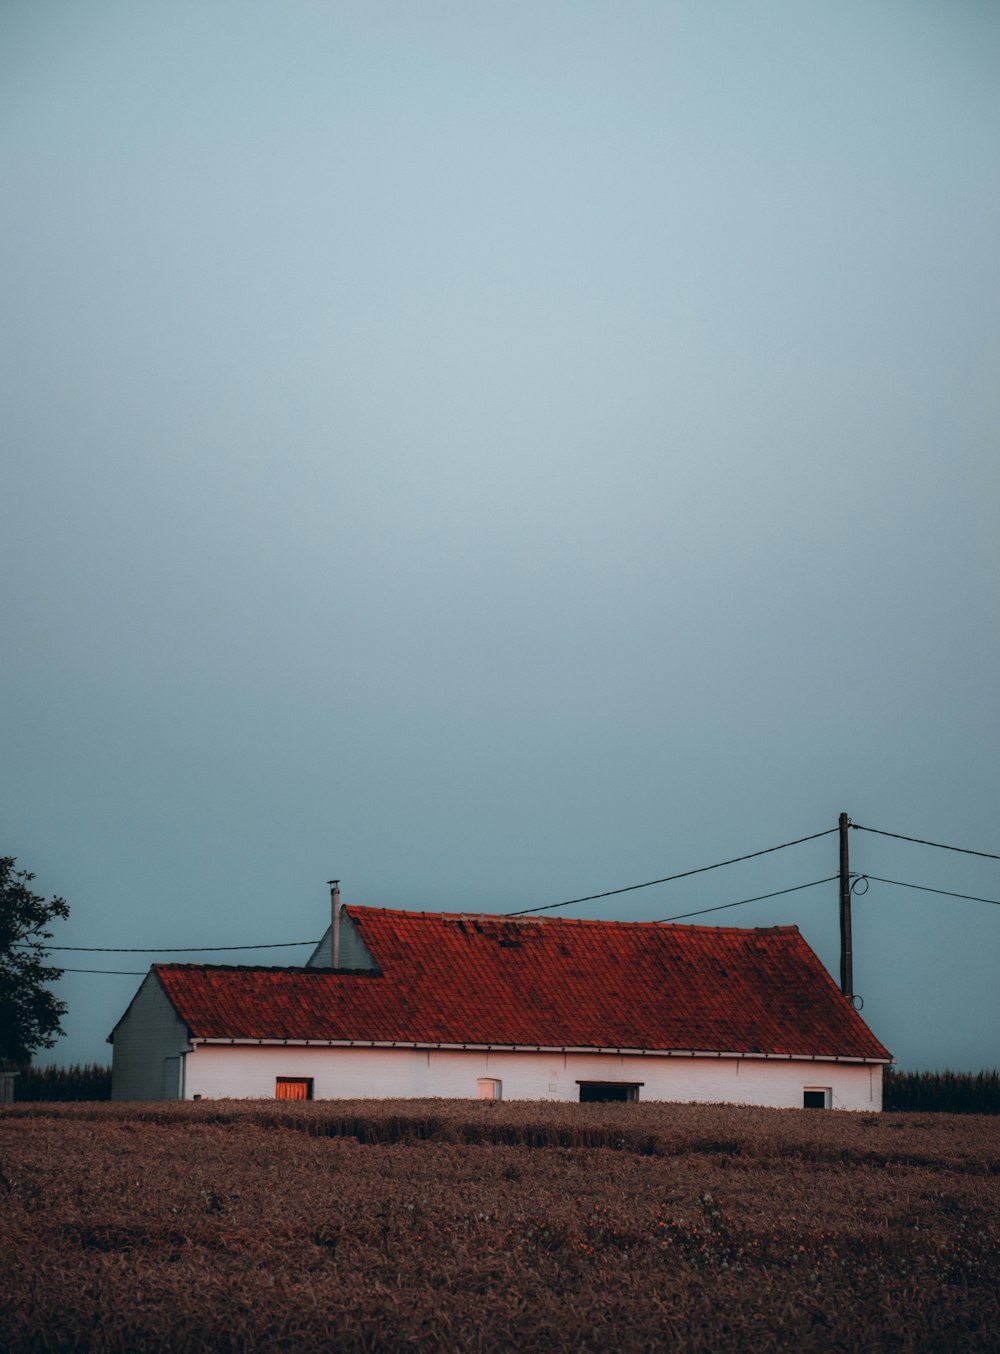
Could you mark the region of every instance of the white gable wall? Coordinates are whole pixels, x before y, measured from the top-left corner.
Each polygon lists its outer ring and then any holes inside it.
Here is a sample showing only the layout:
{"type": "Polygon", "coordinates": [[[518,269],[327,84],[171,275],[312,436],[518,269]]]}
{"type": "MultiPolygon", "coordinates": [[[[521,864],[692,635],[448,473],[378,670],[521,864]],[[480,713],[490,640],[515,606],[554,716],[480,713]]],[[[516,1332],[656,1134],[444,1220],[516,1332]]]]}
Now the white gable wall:
{"type": "Polygon", "coordinates": [[[168,999],[160,981],[153,973],[148,973],[126,1013],[114,1030],[112,1038],[112,1100],[150,1100],[175,1099],[183,1094],[181,1079],[182,1055],[189,1046],[187,1028],[168,999]]]}
{"type": "Polygon", "coordinates": [[[312,1077],[315,1099],[424,1097],[475,1098],[477,1079],[487,1077],[501,1081],[503,1099],[578,1101],[580,1080],[642,1083],[638,1099],[711,1103],[740,1103],[783,1108],[802,1108],[804,1088],[830,1088],[831,1108],[873,1111],[882,1107],[882,1067],[830,1062],[674,1056],[393,1049],[199,1045],[185,1057],[184,1090],[185,1097],[274,1098],[276,1077],[312,1077]]]}
{"type": "MultiPolygon", "coordinates": [[[[339,957],[339,968],[350,970],[374,970],[378,967],[370,951],[363,941],[357,928],[348,914],[342,911],[340,918],[339,957]]],[[[327,968],[332,967],[332,928],[328,927],[315,949],[306,962],[306,968],[320,967],[327,968]]]]}

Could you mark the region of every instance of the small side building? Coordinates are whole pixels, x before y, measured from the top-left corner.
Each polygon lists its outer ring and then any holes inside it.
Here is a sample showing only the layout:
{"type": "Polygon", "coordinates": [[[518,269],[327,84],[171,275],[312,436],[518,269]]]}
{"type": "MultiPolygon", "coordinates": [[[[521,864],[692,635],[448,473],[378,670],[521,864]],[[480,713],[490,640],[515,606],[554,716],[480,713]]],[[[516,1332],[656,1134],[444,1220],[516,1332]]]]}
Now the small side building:
{"type": "Polygon", "coordinates": [[[465,1097],[553,1100],[668,1100],[864,1110],[882,1109],[882,1069],[892,1058],[841,992],[795,927],[748,929],[410,912],[350,906],[341,910],[335,970],[329,931],[304,969],[154,964],[112,1034],[114,1100],[228,1097],[280,1098],[465,1097]]]}

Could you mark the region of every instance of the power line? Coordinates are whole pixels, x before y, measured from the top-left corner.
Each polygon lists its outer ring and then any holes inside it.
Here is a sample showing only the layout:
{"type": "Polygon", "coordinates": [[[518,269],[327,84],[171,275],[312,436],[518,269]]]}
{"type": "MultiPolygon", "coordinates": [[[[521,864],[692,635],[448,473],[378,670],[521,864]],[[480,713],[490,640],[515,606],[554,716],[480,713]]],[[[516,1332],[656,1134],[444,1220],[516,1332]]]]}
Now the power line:
{"type": "MultiPolygon", "coordinates": [[[[697,910],[658,919],[652,924],[662,924],[729,909],[811,888],[837,880],[840,876],[832,875],[824,878],[730,903],[697,910]]],[[[853,875],[852,878],[885,883],[963,900],[974,901],[1000,906],[1000,899],[993,899],[959,893],[873,875],[865,873],[853,875]]],[[[100,970],[76,968],[59,968],[59,973],[80,973],[110,976],[145,976],[145,971],[100,970]]],[[[234,949],[278,948],[282,945],[256,947],[252,946],[228,947],[234,949]]],[[[291,944],[312,944],[316,942],[296,942],[291,944]]],[[[101,951],[106,952],[144,952],[140,951],[101,951]]],[[[48,947],[70,949],[75,947],[48,947]]],[[[631,888],[645,887],[637,884],[631,888]]],[[[703,867],[709,869],[718,867],[703,867]]]]}
{"type": "Polygon", "coordinates": [[[145,976],[145,972],[141,971],[121,971],[68,968],[63,968],[58,970],[61,973],[76,973],[103,974],[109,976],[145,976]]]}
{"type": "Polygon", "coordinates": [[[889,884],[965,900],[978,901],[989,904],[1000,906],[1000,900],[969,895],[891,879],[884,878],[868,874],[862,874],[856,877],[889,884]]]}
{"type": "Polygon", "coordinates": [[[560,902],[503,914],[510,917],[517,917],[621,894],[688,877],[765,855],[837,832],[839,828],[832,828],[814,834],[710,865],[682,872],[654,880],[613,889],[560,902]]]}
{"type": "Polygon", "coordinates": [[[1000,855],[936,842],[865,826],[852,822],[848,825],[853,829],[864,831],[888,837],[947,850],[996,860],[1000,860],[1000,855]]]}
{"type": "MultiPolygon", "coordinates": [[[[501,914],[510,917],[518,917],[618,895],[689,877],[766,855],[833,834],[839,828],[831,828],[754,852],[660,878],[545,905],[501,914]]],[[[316,946],[317,940],[269,943],[255,945],[163,947],[104,947],[15,943],[12,948],[85,953],[135,953],[139,954],[224,953],[316,946]]],[[[658,920],[664,923],[727,909],[815,886],[839,877],[838,875],[728,904],[678,914],[658,920]]],[[[1000,860],[1000,855],[953,846],[866,826],[852,822],[848,825],[853,829],[978,857],[1000,860]]],[[[1000,905],[1000,901],[867,875],[868,879],[961,899],[1000,905]]],[[[137,971],[64,969],[63,972],[118,973],[129,976],[143,976],[137,971]]]]}
{"type": "Polygon", "coordinates": [[[664,923],[736,907],[750,903],[798,891],[837,880],[840,875],[833,875],[822,879],[765,894],[731,903],[698,910],[665,918],[657,919],[657,924],[664,923]]]}
{"type": "MultiPolygon", "coordinates": [[[[655,920],[654,925],[728,909],[806,889],[837,880],[840,876],[835,875],[735,902],[655,920]]],[[[86,973],[137,976],[146,976],[140,971],[118,971],[64,968],[60,972],[86,973]]],[[[233,947],[237,948],[255,948],[253,947],[233,947]]]]}
{"type": "Polygon", "coordinates": [[[257,945],[252,945],[173,947],[104,947],[53,945],[43,944],[39,946],[16,943],[12,948],[41,948],[47,951],[60,951],[110,953],[194,953],[225,952],[314,946],[319,943],[315,940],[297,942],[287,942],[257,945]]]}

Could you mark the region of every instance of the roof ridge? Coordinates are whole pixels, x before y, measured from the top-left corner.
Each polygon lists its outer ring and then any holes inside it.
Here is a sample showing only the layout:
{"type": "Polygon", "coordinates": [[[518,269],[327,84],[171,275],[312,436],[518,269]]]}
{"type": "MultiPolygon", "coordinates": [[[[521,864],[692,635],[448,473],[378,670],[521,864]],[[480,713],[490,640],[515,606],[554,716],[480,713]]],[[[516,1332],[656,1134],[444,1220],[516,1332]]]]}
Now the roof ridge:
{"type": "Polygon", "coordinates": [[[457,911],[404,909],[353,903],[345,904],[343,910],[351,915],[358,913],[376,913],[408,919],[468,920],[472,919],[516,925],[632,928],[645,927],[693,932],[752,934],[762,932],[769,933],[800,933],[796,924],[781,924],[764,927],[715,926],[699,923],[683,925],[655,920],[631,920],[599,918],[539,917],[520,917],[516,915],[470,910],[457,911]]]}
{"type": "Polygon", "coordinates": [[[164,971],[202,972],[211,971],[238,972],[260,972],[274,974],[302,975],[323,974],[330,976],[345,976],[352,977],[360,975],[382,976],[380,971],[371,967],[334,969],[315,966],[240,965],[213,963],[158,962],[151,965],[151,971],[157,972],[164,971]]]}

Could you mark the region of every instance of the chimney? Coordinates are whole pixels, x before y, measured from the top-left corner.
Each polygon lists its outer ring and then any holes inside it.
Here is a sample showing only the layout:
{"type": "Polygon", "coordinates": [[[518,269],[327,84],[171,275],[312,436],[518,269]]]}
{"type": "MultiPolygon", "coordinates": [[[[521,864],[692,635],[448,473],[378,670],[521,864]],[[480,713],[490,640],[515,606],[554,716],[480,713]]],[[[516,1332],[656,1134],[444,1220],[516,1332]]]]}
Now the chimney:
{"type": "Polygon", "coordinates": [[[339,880],[330,880],[329,884],[331,889],[331,968],[338,969],[340,965],[340,909],[341,911],[339,880]]]}

